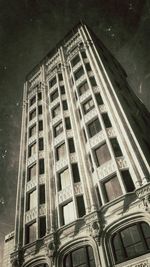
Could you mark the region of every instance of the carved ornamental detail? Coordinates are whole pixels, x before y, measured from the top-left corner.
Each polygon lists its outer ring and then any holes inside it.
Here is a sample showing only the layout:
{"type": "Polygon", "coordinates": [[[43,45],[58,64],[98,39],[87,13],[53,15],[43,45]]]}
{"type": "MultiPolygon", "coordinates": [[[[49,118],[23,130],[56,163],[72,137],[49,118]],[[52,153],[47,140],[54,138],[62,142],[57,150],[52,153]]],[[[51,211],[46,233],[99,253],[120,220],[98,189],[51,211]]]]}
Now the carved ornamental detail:
{"type": "Polygon", "coordinates": [[[150,183],[149,183],[145,185],[136,190],[136,194],[137,196],[142,202],[144,209],[148,212],[150,212],[150,183]]]}

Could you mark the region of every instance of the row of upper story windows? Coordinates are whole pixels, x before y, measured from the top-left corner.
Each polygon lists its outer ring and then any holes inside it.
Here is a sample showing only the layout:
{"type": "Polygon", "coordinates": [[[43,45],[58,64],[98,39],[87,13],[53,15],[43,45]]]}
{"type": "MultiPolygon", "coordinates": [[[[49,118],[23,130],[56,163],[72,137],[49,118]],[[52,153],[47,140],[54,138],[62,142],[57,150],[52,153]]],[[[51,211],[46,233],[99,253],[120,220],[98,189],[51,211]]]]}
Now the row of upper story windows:
{"type": "MultiPolygon", "coordinates": [[[[29,121],[30,121],[34,118],[36,117],[36,111],[37,113],[36,108],[32,110],[29,114],[29,121]]],[[[43,105],[39,105],[38,108],[38,115],[41,115],[43,113],[42,106],[43,105]]]]}
{"type": "Polygon", "coordinates": [[[38,99],[38,101],[42,100],[42,92],[39,92],[38,95],[34,95],[29,101],[29,107],[31,107],[38,99]]]}

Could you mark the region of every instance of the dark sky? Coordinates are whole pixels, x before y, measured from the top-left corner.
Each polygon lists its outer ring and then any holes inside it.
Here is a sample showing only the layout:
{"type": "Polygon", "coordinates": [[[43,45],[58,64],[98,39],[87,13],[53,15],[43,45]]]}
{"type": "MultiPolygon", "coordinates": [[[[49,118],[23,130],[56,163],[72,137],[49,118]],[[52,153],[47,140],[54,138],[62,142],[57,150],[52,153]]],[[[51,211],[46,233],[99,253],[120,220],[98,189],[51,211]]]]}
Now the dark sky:
{"type": "Polygon", "coordinates": [[[0,0],[0,241],[4,238],[4,234],[6,234],[13,229],[15,209],[17,174],[20,136],[23,83],[26,75],[46,54],[50,50],[54,47],[57,42],[81,19],[85,21],[116,57],[124,67],[128,75],[128,79],[133,89],[150,110],[150,58],[149,54],[150,44],[150,0],[49,0],[0,0]]]}

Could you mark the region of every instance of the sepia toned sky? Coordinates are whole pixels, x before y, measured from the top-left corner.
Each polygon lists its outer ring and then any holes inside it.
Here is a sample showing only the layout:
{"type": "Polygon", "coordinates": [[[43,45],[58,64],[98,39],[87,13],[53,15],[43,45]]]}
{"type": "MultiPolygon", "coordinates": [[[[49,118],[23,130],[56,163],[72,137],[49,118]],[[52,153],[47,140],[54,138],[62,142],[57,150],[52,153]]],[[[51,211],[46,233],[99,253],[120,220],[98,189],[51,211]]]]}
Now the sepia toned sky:
{"type": "MultiPolygon", "coordinates": [[[[85,21],[116,57],[125,69],[128,75],[128,81],[135,92],[150,110],[150,25],[150,0],[47,0],[1,0],[0,3],[0,245],[6,234],[13,230],[14,225],[15,207],[18,163],[20,135],[23,85],[25,76],[64,36],[81,19],[85,21]]],[[[0,246],[0,258],[2,258],[2,244],[0,246]]]]}

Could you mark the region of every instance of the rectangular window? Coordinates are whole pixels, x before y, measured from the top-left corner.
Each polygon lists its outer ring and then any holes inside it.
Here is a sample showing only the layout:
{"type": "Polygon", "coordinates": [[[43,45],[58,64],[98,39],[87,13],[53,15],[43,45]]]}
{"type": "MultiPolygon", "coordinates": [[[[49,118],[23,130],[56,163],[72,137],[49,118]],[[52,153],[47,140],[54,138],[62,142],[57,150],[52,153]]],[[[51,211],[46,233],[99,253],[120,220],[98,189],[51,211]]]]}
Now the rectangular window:
{"type": "Polygon", "coordinates": [[[28,105],[32,106],[36,101],[36,96],[33,96],[30,100],[30,104],[28,105]]]}
{"type": "Polygon", "coordinates": [[[45,185],[43,184],[39,186],[39,204],[44,204],[45,202],[45,185]]]}
{"type": "Polygon", "coordinates": [[[36,143],[34,143],[30,145],[28,149],[28,157],[30,157],[36,153],[36,143]]]}
{"type": "Polygon", "coordinates": [[[67,205],[62,206],[62,214],[63,224],[65,225],[73,221],[74,221],[75,217],[75,215],[73,201],[70,202],[66,204],[67,205]]]}
{"type": "Polygon", "coordinates": [[[92,137],[98,133],[101,129],[101,126],[98,118],[96,118],[96,119],[89,124],[88,123],[87,129],[88,127],[89,136],[92,137]]]}
{"type": "Polygon", "coordinates": [[[68,130],[71,129],[71,125],[70,118],[68,117],[66,117],[65,120],[66,129],[68,130]]]}
{"type": "Polygon", "coordinates": [[[89,63],[87,63],[86,62],[85,67],[87,71],[91,71],[91,67],[89,63]]]}
{"type": "Polygon", "coordinates": [[[65,94],[65,90],[64,86],[60,86],[60,91],[62,95],[65,94]]]}
{"type": "Polygon", "coordinates": [[[60,160],[66,157],[66,147],[64,142],[63,144],[62,144],[58,147],[56,149],[56,160],[60,160]]]}
{"type": "Polygon", "coordinates": [[[39,159],[39,174],[44,174],[45,170],[44,161],[44,159],[39,159]]]}
{"type": "Polygon", "coordinates": [[[43,138],[39,138],[39,151],[42,151],[44,148],[44,142],[43,138]]]}
{"type": "Polygon", "coordinates": [[[96,93],[95,96],[96,100],[98,105],[103,105],[104,104],[101,96],[100,93],[96,93]]]}
{"type": "Polygon", "coordinates": [[[116,138],[111,138],[110,140],[115,156],[115,157],[119,157],[122,156],[122,152],[118,142],[116,138]]]}
{"type": "Polygon", "coordinates": [[[27,211],[32,209],[37,206],[37,191],[35,190],[27,194],[27,202],[26,205],[27,203],[26,208],[27,211]]]}
{"type": "Polygon", "coordinates": [[[87,81],[83,83],[78,89],[79,95],[82,95],[83,94],[89,89],[87,81]]]}
{"type": "Polygon", "coordinates": [[[103,144],[96,149],[95,150],[95,155],[96,165],[99,166],[103,164],[111,159],[110,153],[106,143],[103,144]]]}
{"type": "Polygon", "coordinates": [[[80,121],[82,118],[81,112],[79,107],[78,109],[78,114],[79,112],[80,121]]]}
{"type": "Polygon", "coordinates": [[[97,86],[97,85],[96,81],[94,77],[89,77],[90,82],[92,86],[97,86]]]}
{"type": "Polygon", "coordinates": [[[135,190],[135,187],[129,171],[128,170],[124,170],[122,171],[121,172],[122,178],[127,192],[131,192],[135,190]]]}
{"type": "Polygon", "coordinates": [[[49,87],[51,88],[52,87],[56,84],[57,80],[56,81],[56,76],[51,80],[49,82],[49,87]]]}
{"type": "Polygon", "coordinates": [[[80,176],[78,167],[77,163],[73,163],[72,165],[71,163],[73,176],[74,183],[79,182],[80,182],[80,176]]]}
{"type": "Polygon", "coordinates": [[[86,52],[84,51],[81,52],[82,58],[86,59],[84,58],[87,58],[86,52]]]}
{"type": "Polygon", "coordinates": [[[35,118],[36,114],[36,109],[35,109],[29,113],[29,120],[33,120],[31,119],[35,118]]]}
{"type": "Polygon", "coordinates": [[[69,138],[68,140],[69,150],[70,153],[74,153],[75,151],[74,141],[73,138],[69,138]]]}
{"type": "Polygon", "coordinates": [[[42,105],[38,106],[38,114],[41,115],[42,113],[42,106],[40,106],[42,105]]]}
{"type": "Polygon", "coordinates": [[[76,197],[78,212],[78,217],[80,218],[84,216],[85,214],[85,207],[83,195],[78,196],[76,197]]]}
{"type": "Polygon", "coordinates": [[[85,141],[86,142],[87,142],[87,138],[84,128],[83,129],[83,133],[85,141]]]}
{"type": "Polygon", "coordinates": [[[113,200],[122,195],[122,192],[120,184],[118,180],[117,176],[112,177],[110,180],[109,180],[104,183],[104,187],[106,195],[107,201],[109,201],[113,200]]]}
{"type": "Polygon", "coordinates": [[[63,126],[61,121],[57,126],[54,127],[54,137],[56,137],[61,133],[63,132],[63,126]]]}
{"type": "Polygon", "coordinates": [[[79,61],[80,63],[80,59],[79,55],[75,56],[71,61],[71,64],[73,68],[79,61]]]}
{"type": "Polygon", "coordinates": [[[39,101],[42,100],[42,93],[40,91],[38,94],[38,99],[39,101]]]}
{"type": "Polygon", "coordinates": [[[102,115],[101,113],[104,124],[106,128],[112,127],[112,125],[110,121],[109,117],[107,113],[102,113],[102,115]]]}
{"type": "Polygon", "coordinates": [[[25,241],[26,239],[26,244],[34,242],[36,239],[36,230],[37,226],[36,222],[35,222],[31,224],[26,226],[26,234],[25,241]]]}
{"type": "Polygon", "coordinates": [[[60,104],[58,104],[52,111],[52,116],[53,118],[60,114],[60,104]]]}
{"type": "Polygon", "coordinates": [[[68,105],[66,100],[64,100],[62,101],[63,109],[64,110],[68,110],[68,105]]]}
{"type": "Polygon", "coordinates": [[[36,176],[36,164],[32,165],[32,166],[28,168],[28,181],[32,179],[32,178],[36,176]]]}
{"type": "MultiPolygon", "coordinates": [[[[47,217],[43,216],[41,218],[40,216],[39,227],[40,229],[39,234],[40,239],[41,238],[45,236],[46,234],[46,218],[47,217]]],[[[44,265],[39,265],[39,267],[42,266],[44,265]]]]}
{"type": "Polygon", "coordinates": [[[60,173],[59,172],[59,176],[57,177],[59,177],[58,186],[58,190],[62,190],[66,187],[70,185],[70,180],[69,169],[68,168],[66,169],[60,173]]]}
{"type": "Polygon", "coordinates": [[[83,104],[83,109],[85,115],[87,113],[94,108],[94,103],[92,98],[90,98],[87,102],[83,104]]]}
{"type": "Polygon", "coordinates": [[[52,103],[56,98],[57,98],[59,94],[58,93],[58,89],[54,91],[50,96],[50,99],[52,103]]]}
{"type": "Polygon", "coordinates": [[[58,75],[59,81],[62,81],[63,79],[62,73],[59,73],[58,75]]]}
{"type": "Polygon", "coordinates": [[[36,124],[35,124],[29,128],[29,137],[33,137],[31,136],[35,135],[36,131],[36,124]]]}
{"type": "Polygon", "coordinates": [[[43,129],[43,121],[41,119],[38,124],[39,124],[39,131],[42,131],[43,129]]]}
{"type": "Polygon", "coordinates": [[[75,80],[78,80],[84,73],[83,67],[80,67],[74,74],[75,80]]]}

